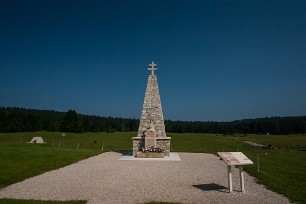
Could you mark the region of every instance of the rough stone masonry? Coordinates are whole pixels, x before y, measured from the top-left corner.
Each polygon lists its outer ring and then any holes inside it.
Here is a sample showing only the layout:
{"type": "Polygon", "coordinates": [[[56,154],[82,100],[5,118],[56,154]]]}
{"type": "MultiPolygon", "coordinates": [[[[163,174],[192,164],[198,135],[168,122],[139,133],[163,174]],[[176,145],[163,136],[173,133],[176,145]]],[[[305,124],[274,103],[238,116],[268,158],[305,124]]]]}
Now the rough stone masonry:
{"type": "Polygon", "coordinates": [[[149,75],[144,99],[143,108],[141,114],[140,122],[137,137],[132,137],[133,143],[133,156],[145,146],[145,142],[144,137],[145,137],[145,133],[153,122],[156,132],[156,147],[161,148],[165,150],[165,155],[170,157],[170,146],[171,138],[166,136],[164,121],[161,103],[158,85],[156,76],[154,72],[157,71],[157,66],[153,61],[149,66],[148,70],[151,71],[151,75],[149,75]]]}

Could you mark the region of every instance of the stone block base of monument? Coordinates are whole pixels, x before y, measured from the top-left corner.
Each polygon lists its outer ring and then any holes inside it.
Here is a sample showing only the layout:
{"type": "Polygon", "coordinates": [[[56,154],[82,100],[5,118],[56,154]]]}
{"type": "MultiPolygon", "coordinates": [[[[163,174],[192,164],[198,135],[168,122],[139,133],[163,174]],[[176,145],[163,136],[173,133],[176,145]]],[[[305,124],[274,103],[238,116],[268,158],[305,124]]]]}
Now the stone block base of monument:
{"type": "Polygon", "coordinates": [[[142,151],[138,152],[137,151],[136,156],[138,158],[164,158],[165,154],[164,152],[140,152],[142,151]]]}
{"type": "MultiPolygon", "coordinates": [[[[158,138],[157,136],[156,141],[156,148],[160,148],[164,150],[164,156],[170,156],[170,149],[171,137],[166,137],[158,138]]],[[[133,142],[133,156],[136,156],[137,154],[137,152],[141,152],[144,147],[145,149],[145,137],[134,137],[132,138],[133,142]]]]}

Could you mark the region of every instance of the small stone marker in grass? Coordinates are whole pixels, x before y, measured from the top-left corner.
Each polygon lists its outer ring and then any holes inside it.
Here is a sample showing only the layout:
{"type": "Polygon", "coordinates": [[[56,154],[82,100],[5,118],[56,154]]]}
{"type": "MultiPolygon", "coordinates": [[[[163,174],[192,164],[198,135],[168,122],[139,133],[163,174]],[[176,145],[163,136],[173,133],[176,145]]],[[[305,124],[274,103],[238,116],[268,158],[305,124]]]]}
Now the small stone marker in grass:
{"type": "Polygon", "coordinates": [[[44,144],[45,143],[42,138],[43,137],[33,137],[31,141],[27,143],[40,144],[44,144]]]}
{"type": "Polygon", "coordinates": [[[224,160],[227,165],[228,171],[228,178],[229,192],[232,193],[233,193],[232,182],[232,176],[231,167],[234,166],[239,166],[240,177],[240,181],[241,191],[245,193],[244,182],[243,165],[253,164],[253,162],[241,152],[218,152],[218,155],[224,160]]]}

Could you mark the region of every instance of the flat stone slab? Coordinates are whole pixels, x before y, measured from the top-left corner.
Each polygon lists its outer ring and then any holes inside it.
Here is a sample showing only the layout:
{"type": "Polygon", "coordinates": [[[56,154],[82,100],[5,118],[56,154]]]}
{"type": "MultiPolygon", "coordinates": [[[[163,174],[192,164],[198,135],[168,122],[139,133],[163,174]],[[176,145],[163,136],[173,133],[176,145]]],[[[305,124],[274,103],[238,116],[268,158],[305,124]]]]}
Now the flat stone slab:
{"type": "Polygon", "coordinates": [[[164,156],[164,158],[138,158],[133,156],[131,152],[127,153],[117,160],[122,160],[139,161],[181,161],[181,159],[178,153],[172,152],[171,151],[170,156],[164,156]]]}

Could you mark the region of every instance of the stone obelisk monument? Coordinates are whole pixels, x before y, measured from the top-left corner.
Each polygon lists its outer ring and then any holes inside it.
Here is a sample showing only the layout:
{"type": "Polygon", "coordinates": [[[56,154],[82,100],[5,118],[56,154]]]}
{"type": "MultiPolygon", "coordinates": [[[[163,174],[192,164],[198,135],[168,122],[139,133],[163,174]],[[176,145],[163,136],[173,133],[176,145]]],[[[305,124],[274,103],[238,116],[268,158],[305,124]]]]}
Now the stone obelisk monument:
{"type": "Polygon", "coordinates": [[[157,71],[157,66],[153,61],[149,66],[148,70],[152,73],[149,75],[144,100],[137,137],[132,137],[133,143],[133,155],[136,156],[137,152],[144,148],[153,146],[156,148],[160,148],[164,150],[166,156],[170,156],[170,144],[171,138],[166,136],[164,121],[161,103],[158,84],[156,74],[155,76],[155,71],[157,71]]]}

